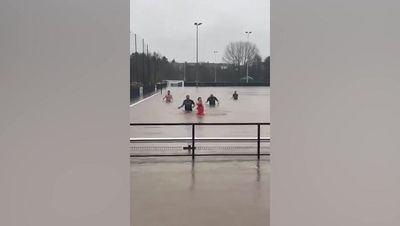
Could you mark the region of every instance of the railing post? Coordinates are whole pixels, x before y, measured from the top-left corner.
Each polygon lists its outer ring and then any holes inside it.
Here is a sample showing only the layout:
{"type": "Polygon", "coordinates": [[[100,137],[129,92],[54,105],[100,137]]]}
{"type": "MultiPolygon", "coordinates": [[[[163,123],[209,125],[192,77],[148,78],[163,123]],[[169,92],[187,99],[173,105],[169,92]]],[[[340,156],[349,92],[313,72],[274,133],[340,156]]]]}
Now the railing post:
{"type": "Polygon", "coordinates": [[[195,158],[195,124],[192,124],[192,160],[196,159],[195,158]]]}
{"type": "Polygon", "coordinates": [[[257,131],[258,129],[257,134],[257,159],[260,159],[260,124],[257,124],[257,131]]]}

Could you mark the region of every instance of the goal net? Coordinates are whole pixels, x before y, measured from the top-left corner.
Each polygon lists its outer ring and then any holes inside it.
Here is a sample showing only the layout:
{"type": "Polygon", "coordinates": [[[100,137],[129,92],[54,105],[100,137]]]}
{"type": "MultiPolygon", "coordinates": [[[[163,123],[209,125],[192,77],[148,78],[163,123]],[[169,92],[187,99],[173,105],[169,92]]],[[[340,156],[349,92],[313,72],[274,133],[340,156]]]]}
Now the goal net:
{"type": "Polygon", "coordinates": [[[164,80],[166,81],[163,81],[167,83],[167,87],[184,87],[184,81],[182,80],[164,80]]]}

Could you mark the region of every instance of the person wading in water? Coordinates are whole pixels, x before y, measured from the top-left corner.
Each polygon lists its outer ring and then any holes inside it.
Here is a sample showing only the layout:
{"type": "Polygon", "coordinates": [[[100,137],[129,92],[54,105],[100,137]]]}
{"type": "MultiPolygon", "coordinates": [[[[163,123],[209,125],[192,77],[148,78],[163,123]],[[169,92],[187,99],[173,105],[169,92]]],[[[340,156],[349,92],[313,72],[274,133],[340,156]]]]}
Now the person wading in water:
{"type": "Polygon", "coordinates": [[[204,115],[204,106],[202,100],[201,96],[200,98],[199,96],[197,100],[198,102],[196,103],[197,107],[197,115],[204,115]]]}
{"type": "Polygon", "coordinates": [[[184,108],[186,112],[192,112],[193,108],[195,105],[194,101],[190,99],[190,96],[188,95],[186,95],[186,99],[183,101],[182,105],[177,108],[179,109],[183,107],[183,106],[186,108],[184,108]]]}
{"type": "Polygon", "coordinates": [[[171,103],[173,99],[172,94],[171,96],[170,90],[168,90],[166,95],[164,96],[163,101],[165,99],[166,104],[167,103],[171,103]]]}
{"type": "Polygon", "coordinates": [[[208,102],[210,107],[215,107],[216,103],[217,102],[219,106],[219,100],[212,94],[211,93],[210,97],[207,98],[206,103],[208,102]]]}

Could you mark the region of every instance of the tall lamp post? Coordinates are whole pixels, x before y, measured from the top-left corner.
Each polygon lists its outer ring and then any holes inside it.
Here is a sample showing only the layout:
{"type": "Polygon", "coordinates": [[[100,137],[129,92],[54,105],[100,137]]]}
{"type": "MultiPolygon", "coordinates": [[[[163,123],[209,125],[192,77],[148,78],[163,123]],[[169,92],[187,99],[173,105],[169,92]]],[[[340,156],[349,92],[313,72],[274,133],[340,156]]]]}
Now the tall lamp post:
{"type": "MultiPolygon", "coordinates": [[[[249,58],[248,60],[249,54],[247,50],[246,57],[246,82],[247,84],[249,79],[248,70],[249,68],[248,65],[249,58]]],[[[247,44],[248,44],[247,48],[249,48],[249,35],[253,32],[249,31],[245,31],[245,32],[247,35],[247,44]]]]}
{"type": "Polygon", "coordinates": [[[195,22],[194,24],[196,27],[196,83],[198,86],[198,28],[202,23],[195,22]]]}
{"type": "Polygon", "coordinates": [[[216,61],[217,57],[216,56],[218,52],[219,51],[213,51],[213,52],[215,56],[215,76],[214,81],[216,84],[217,80],[217,68],[216,61]]]}

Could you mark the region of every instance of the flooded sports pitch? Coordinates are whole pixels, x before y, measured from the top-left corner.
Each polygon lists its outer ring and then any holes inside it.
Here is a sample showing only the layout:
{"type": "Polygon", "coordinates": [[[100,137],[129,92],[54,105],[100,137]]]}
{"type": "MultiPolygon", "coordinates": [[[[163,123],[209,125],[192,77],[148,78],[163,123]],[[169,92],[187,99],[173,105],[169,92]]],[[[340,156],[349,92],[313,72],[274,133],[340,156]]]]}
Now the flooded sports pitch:
{"type": "MultiPolygon", "coordinates": [[[[191,157],[159,157],[131,158],[131,226],[154,226],[158,225],[169,226],[203,225],[262,226],[269,225],[269,175],[270,170],[269,157],[265,156],[258,161],[256,156],[201,156],[192,161],[191,157]]],[[[167,92],[154,94],[130,105],[130,118],[132,123],[228,123],[269,122],[270,116],[269,87],[169,87],[174,98],[172,103],[166,103],[161,100],[167,92]],[[195,101],[200,95],[204,102],[211,93],[218,98],[220,104],[215,107],[205,106],[205,116],[197,116],[195,112],[187,113],[178,108],[187,94],[195,101]],[[239,99],[234,101],[231,97],[235,89],[239,95],[239,99]]],[[[129,136],[137,138],[168,138],[191,137],[191,126],[131,126],[129,136]]],[[[230,126],[206,126],[196,127],[196,137],[256,137],[257,129],[255,125],[247,126],[240,125],[230,126]]],[[[256,153],[256,142],[240,143],[219,142],[217,143],[199,143],[196,147],[196,153],[256,153]]],[[[188,153],[182,148],[187,144],[183,142],[164,143],[130,144],[130,153],[188,153]]],[[[270,132],[269,126],[261,126],[261,136],[269,138],[270,132]]],[[[270,152],[269,143],[262,143],[262,153],[270,152]]]]}
{"type": "MultiPolygon", "coordinates": [[[[130,106],[130,121],[144,123],[152,122],[169,123],[174,123],[197,122],[201,123],[216,122],[220,123],[247,122],[270,122],[270,87],[177,87],[169,87],[161,93],[155,94],[130,106]],[[178,108],[182,103],[186,95],[190,95],[191,99],[196,101],[197,97],[202,97],[204,103],[211,93],[218,98],[219,102],[215,107],[209,107],[206,103],[204,116],[197,116],[195,112],[187,113],[178,108]],[[161,100],[166,93],[166,90],[170,90],[173,97],[173,103],[166,103],[161,100]],[[239,95],[238,100],[233,100],[232,95],[235,90],[239,95]]],[[[131,136],[138,137],[144,137],[187,136],[187,130],[182,127],[167,127],[158,126],[137,129],[132,126],[130,130],[131,136]]],[[[198,132],[200,136],[254,136],[254,129],[247,126],[237,128],[231,127],[227,129],[223,127],[202,127],[198,132]]],[[[269,136],[269,128],[264,128],[265,134],[269,136]]]]}
{"type": "Polygon", "coordinates": [[[160,92],[156,93],[148,98],[132,104],[130,108],[130,118],[131,122],[269,122],[270,116],[269,108],[270,104],[270,87],[169,87],[160,92]],[[186,95],[190,95],[192,100],[196,101],[197,97],[202,97],[204,103],[211,93],[218,98],[220,104],[213,108],[206,106],[205,112],[205,116],[201,117],[185,113],[177,108],[181,104],[186,95]],[[167,104],[161,100],[169,89],[173,97],[173,102],[167,104]],[[239,95],[238,100],[233,100],[232,95],[235,90],[239,95]]]}

